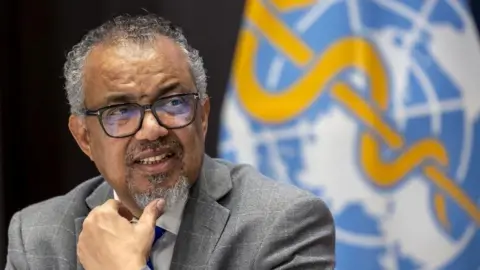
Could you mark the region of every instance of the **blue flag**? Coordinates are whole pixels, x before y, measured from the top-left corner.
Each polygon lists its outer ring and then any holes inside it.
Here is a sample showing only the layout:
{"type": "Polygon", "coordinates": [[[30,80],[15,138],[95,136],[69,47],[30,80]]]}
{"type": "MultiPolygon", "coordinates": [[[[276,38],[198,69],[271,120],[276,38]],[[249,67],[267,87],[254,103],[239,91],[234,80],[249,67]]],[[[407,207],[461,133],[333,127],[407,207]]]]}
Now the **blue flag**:
{"type": "Polygon", "coordinates": [[[336,246],[337,270],[378,269],[480,269],[480,208],[480,53],[476,28],[466,1],[450,0],[347,0],[247,0],[242,27],[239,36],[229,84],[223,107],[219,151],[221,157],[235,162],[250,163],[271,178],[309,190],[326,201],[335,217],[337,242],[336,246]]]}

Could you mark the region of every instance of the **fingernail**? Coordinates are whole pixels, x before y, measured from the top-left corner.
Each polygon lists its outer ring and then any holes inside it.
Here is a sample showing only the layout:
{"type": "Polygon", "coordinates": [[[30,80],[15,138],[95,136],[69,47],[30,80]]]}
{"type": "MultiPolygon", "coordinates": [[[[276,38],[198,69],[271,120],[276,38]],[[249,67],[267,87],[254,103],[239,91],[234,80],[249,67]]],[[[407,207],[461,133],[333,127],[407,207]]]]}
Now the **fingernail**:
{"type": "Polygon", "coordinates": [[[157,210],[162,211],[163,211],[163,210],[165,204],[165,200],[164,199],[161,199],[157,200],[156,206],[157,210]]]}

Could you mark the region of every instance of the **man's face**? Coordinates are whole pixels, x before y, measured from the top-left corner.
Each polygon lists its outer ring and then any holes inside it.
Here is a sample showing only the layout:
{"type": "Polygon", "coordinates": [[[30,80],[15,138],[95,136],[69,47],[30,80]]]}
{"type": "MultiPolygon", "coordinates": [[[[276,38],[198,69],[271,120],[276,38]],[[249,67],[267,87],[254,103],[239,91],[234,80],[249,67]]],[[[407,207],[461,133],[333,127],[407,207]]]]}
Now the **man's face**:
{"type": "MultiPolygon", "coordinates": [[[[167,200],[167,205],[174,202],[177,197],[184,194],[197,178],[200,171],[204,150],[204,142],[208,124],[209,100],[194,100],[197,106],[192,108],[192,115],[196,116],[190,125],[177,129],[168,129],[160,126],[151,111],[146,111],[140,130],[131,136],[124,138],[112,138],[105,133],[98,118],[94,116],[88,116],[83,119],[77,116],[71,116],[69,126],[80,147],[95,163],[99,171],[112,186],[124,204],[137,216],[148,202],[159,197],[171,197],[172,201],[167,200]]],[[[87,57],[84,72],[85,106],[91,111],[110,105],[126,103],[151,104],[160,99],[177,94],[197,92],[189,67],[186,55],[174,41],[165,37],[158,37],[155,42],[141,45],[127,42],[117,44],[107,43],[96,46],[87,57]]]]}

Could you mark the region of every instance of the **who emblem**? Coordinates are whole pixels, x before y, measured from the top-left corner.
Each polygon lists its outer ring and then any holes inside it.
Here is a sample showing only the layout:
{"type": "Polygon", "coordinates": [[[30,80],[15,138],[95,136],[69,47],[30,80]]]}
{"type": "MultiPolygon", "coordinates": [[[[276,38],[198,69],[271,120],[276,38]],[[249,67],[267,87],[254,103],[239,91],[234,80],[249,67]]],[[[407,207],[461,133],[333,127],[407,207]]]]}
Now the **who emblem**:
{"type": "Polygon", "coordinates": [[[480,62],[476,30],[466,3],[456,0],[447,1],[385,0],[367,1],[249,0],[245,12],[245,22],[240,32],[229,88],[225,99],[222,118],[219,151],[221,157],[235,162],[250,163],[275,180],[286,182],[311,191],[326,201],[334,215],[337,235],[337,269],[480,269],[479,201],[480,191],[480,62]]]}

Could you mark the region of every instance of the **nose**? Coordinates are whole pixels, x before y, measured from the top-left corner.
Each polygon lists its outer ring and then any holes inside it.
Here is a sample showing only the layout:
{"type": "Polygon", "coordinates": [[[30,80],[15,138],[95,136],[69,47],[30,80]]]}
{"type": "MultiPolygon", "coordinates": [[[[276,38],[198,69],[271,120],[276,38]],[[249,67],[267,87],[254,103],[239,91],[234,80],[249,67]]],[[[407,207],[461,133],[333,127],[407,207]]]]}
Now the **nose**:
{"type": "Polygon", "coordinates": [[[166,136],[168,134],[168,130],[165,128],[159,125],[159,124],[154,116],[151,111],[146,111],[145,114],[140,130],[135,134],[135,138],[138,140],[147,140],[152,141],[156,140],[160,137],[166,136]]]}

